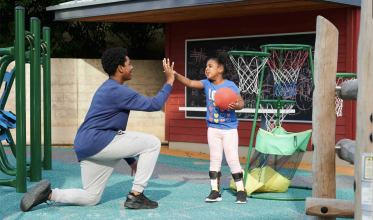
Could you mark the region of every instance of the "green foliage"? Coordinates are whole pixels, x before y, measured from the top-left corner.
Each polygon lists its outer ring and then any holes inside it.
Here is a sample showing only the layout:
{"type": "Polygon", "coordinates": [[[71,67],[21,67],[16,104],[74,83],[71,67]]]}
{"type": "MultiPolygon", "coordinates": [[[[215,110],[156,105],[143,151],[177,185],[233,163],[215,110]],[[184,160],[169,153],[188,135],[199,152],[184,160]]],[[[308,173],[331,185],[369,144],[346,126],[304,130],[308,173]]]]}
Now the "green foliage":
{"type": "MultiPolygon", "coordinates": [[[[110,25],[111,29],[112,36],[119,38],[124,44],[124,47],[128,48],[129,53],[133,59],[139,59],[144,56],[147,57],[152,58],[151,52],[147,49],[151,42],[156,42],[157,36],[162,35],[160,36],[164,37],[164,25],[160,24],[132,23],[113,23],[110,25]],[[159,31],[162,30],[162,32],[159,31]]],[[[159,58],[162,60],[164,56],[159,58]]]]}
{"type": "Polygon", "coordinates": [[[124,23],[88,22],[54,21],[54,11],[46,11],[46,7],[59,4],[71,0],[20,0],[16,1],[12,0],[0,0],[0,48],[13,46],[14,38],[14,7],[21,6],[25,8],[26,16],[25,29],[30,31],[30,22],[28,22],[31,17],[38,17],[41,21],[41,27],[51,27],[51,56],[54,58],[100,58],[103,52],[107,49],[114,46],[121,46],[127,48],[132,59],[162,59],[163,57],[156,57],[147,49],[155,42],[158,37],[164,37],[164,24],[124,23]],[[114,39],[119,39],[119,43],[114,43],[114,39]]]}

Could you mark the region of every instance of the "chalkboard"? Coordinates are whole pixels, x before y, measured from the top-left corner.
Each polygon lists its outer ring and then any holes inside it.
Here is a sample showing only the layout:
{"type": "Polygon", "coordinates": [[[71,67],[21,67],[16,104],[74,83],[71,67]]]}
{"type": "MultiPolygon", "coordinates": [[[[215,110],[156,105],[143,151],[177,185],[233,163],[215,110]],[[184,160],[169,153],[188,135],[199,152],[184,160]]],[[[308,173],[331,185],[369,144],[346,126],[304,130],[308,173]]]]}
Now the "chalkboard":
{"type": "MultiPolygon", "coordinates": [[[[211,39],[186,40],[186,76],[192,80],[199,80],[206,79],[205,72],[206,64],[210,58],[216,58],[221,51],[261,51],[259,46],[269,44],[303,44],[312,46],[312,53],[313,55],[315,40],[316,36],[314,32],[308,33],[283,34],[279,35],[267,35],[242,37],[211,39]]],[[[313,91],[311,75],[310,62],[308,57],[303,65],[298,77],[296,95],[293,99],[297,102],[294,107],[295,113],[288,115],[284,121],[301,122],[312,122],[312,99],[313,91]]],[[[202,90],[186,88],[186,107],[206,107],[206,96],[202,90]]],[[[262,90],[262,99],[277,99],[274,95],[274,85],[273,76],[267,64],[266,66],[262,90]]],[[[257,94],[241,93],[245,104],[245,108],[255,108],[257,98],[257,94]]],[[[239,81],[238,75],[230,59],[227,64],[230,72],[223,77],[234,82],[238,87],[239,81]]],[[[206,118],[206,112],[186,111],[186,118],[206,118]]],[[[255,114],[243,113],[236,113],[239,120],[252,120],[255,114]]]]}

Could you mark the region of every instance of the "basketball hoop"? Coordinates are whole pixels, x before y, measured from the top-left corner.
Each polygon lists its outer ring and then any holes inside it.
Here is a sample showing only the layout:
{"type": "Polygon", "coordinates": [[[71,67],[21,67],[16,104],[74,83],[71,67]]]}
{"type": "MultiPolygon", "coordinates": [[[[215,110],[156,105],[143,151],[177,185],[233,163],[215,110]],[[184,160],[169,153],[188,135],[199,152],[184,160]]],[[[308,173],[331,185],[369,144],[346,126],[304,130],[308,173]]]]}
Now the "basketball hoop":
{"type": "Polygon", "coordinates": [[[279,100],[281,101],[275,100],[261,100],[260,107],[262,110],[262,117],[265,117],[266,120],[265,120],[267,131],[270,132],[278,126],[281,126],[282,122],[286,116],[287,115],[289,114],[295,103],[295,101],[293,100],[279,100]],[[283,110],[283,111],[275,113],[277,109],[279,109],[283,110]]]}
{"type": "MultiPolygon", "coordinates": [[[[260,47],[263,51],[272,53],[271,54],[268,60],[268,65],[273,75],[274,81],[274,95],[278,99],[268,100],[261,100],[260,107],[264,113],[263,116],[266,120],[267,131],[271,131],[275,128],[281,125],[283,120],[295,104],[295,99],[297,88],[297,82],[300,71],[309,55],[311,50],[311,46],[294,44],[273,44],[269,45],[264,45],[260,47]],[[279,110],[283,110],[284,114],[279,112],[273,114],[273,109],[279,110]]],[[[310,55],[311,73],[313,73],[312,59],[310,55]]]]}
{"type": "MultiPolygon", "coordinates": [[[[356,74],[352,73],[337,73],[336,78],[336,86],[338,86],[342,83],[353,79],[356,79],[356,74]]],[[[337,117],[342,117],[343,100],[339,98],[336,90],[335,95],[335,112],[337,117]]]]}
{"type": "Polygon", "coordinates": [[[277,97],[290,97],[296,95],[297,83],[299,73],[305,61],[308,57],[311,46],[306,45],[290,44],[272,44],[260,46],[263,51],[270,52],[271,54],[268,60],[268,65],[270,68],[274,78],[275,84],[275,88],[274,95],[277,97]]]}
{"type": "Polygon", "coordinates": [[[264,67],[270,55],[269,53],[249,51],[229,51],[228,54],[239,76],[239,90],[242,92],[246,92],[251,94],[255,93],[258,94],[260,85],[259,81],[259,75],[264,67]]]}

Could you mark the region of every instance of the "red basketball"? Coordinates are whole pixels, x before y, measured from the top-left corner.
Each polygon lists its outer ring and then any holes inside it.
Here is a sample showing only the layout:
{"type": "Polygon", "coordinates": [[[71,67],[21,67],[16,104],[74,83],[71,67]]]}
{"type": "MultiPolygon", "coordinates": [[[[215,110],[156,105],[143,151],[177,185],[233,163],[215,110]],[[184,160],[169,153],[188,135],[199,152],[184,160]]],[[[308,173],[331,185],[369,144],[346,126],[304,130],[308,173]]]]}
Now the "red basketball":
{"type": "Polygon", "coordinates": [[[222,111],[227,110],[228,110],[228,105],[232,103],[236,103],[237,97],[237,96],[233,90],[227,87],[223,87],[216,92],[214,99],[216,106],[220,108],[222,111]]]}

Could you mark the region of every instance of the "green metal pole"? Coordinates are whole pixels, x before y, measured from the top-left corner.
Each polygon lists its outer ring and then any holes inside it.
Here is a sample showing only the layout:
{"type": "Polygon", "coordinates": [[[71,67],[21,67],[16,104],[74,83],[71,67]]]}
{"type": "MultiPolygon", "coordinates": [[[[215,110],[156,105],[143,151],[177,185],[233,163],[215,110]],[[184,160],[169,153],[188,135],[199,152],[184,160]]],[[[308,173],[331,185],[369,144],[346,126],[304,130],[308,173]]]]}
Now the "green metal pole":
{"type": "Polygon", "coordinates": [[[4,150],[4,148],[1,142],[0,143],[0,164],[2,164],[2,166],[6,169],[10,171],[13,171],[15,176],[16,174],[16,168],[11,165],[4,150]]]}
{"type": "Polygon", "coordinates": [[[44,158],[43,165],[45,170],[52,170],[52,154],[51,147],[52,143],[51,134],[51,48],[50,31],[50,27],[43,27],[43,39],[47,46],[46,54],[43,54],[44,59],[43,70],[43,81],[44,113],[44,158]]]}
{"type": "MultiPolygon", "coordinates": [[[[9,128],[8,130],[7,128],[6,133],[10,141],[9,145],[13,154],[15,158],[17,158],[16,153],[17,149],[16,151],[16,145],[15,147],[14,141],[11,134],[9,128]]],[[[26,164],[27,166],[27,163],[26,164]]]]}
{"type": "Polygon", "coordinates": [[[17,172],[16,170],[7,169],[3,164],[4,163],[0,163],[0,171],[7,175],[14,176],[16,176],[17,172]]]}
{"type": "Polygon", "coordinates": [[[30,63],[30,55],[31,57],[30,53],[31,55],[30,51],[26,51],[25,54],[25,63],[30,63]]]}
{"type": "MultiPolygon", "coordinates": [[[[276,126],[277,126],[281,125],[279,123],[280,115],[280,111],[282,107],[281,102],[281,93],[282,83],[281,79],[282,75],[281,73],[283,68],[283,56],[284,50],[281,49],[280,52],[280,67],[279,76],[278,89],[279,93],[277,97],[277,106],[276,104],[277,113],[276,126]]],[[[274,168],[276,171],[277,167],[277,155],[275,155],[274,158],[274,168]]]]}
{"type": "Polygon", "coordinates": [[[25,85],[25,11],[23,7],[19,6],[15,8],[15,55],[16,65],[15,63],[16,71],[16,111],[17,119],[16,134],[17,132],[16,140],[17,146],[16,150],[17,154],[16,165],[17,172],[16,181],[16,191],[19,193],[24,193],[27,191],[26,180],[26,108],[25,85]]]}
{"type": "Polygon", "coordinates": [[[14,56],[14,47],[10,47],[6,48],[0,48],[0,55],[10,55],[14,56]]]}
{"type": "Polygon", "coordinates": [[[5,106],[11,90],[12,86],[14,82],[15,77],[15,73],[13,73],[10,80],[8,86],[7,84],[7,88],[9,88],[4,95],[3,100],[0,107],[1,110],[4,110],[5,106]]]}
{"type": "Polygon", "coordinates": [[[293,197],[287,198],[279,198],[275,197],[263,196],[250,195],[249,198],[260,199],[270,200],[285,201],[303,201],[307,199],[305,198],[297,198],[293,197]]]}
{"type": "Polygon", "coordinates": [[[30,31],[33,37],[34,44],[31,43],[30,52],[30,139],[31,163],[30,170],[31,174],[30,179],[31,182],[39,182],[42,178],[41,153],[41,92],[40,55],[40,20],[33,16],[30,20],[30,31]]]}
{"type": "MultiPolygon", "coordinates": [[[[0,68],[4,62],[10,57],[9,55],[5,55],[1,57],[0,60],[0,68]]],[[[1,55],[1,54],[0,53],[0,55],[1,55]]]]}
{"type": "Polygon", "coordinates": [[[6,180],[2,179],[1,181],[0,179],[0,185],[5,186],[15,187],[17,186],[17,182],[16,179],[6,180]]]}
{"type": "MultiPolygon", "coordinates": [[[[255,135],[255,130],[257,121],[258,111],[260,104],[261,91],[263,82],[264,75],[265,69],[265,65],[262,69],[261,73],[259,89],[257,97],[256,108],[252,129],[249,148],[247,159],[245,170],[244,181],[244,186],[245,186],[248,173],[249,163],[250,165],[251,154],[253,143],[253,142],[255,135]]],[[[267,52],[267,48],[266,47],[264,52],[267,52]]],[[[261,59],[265,59],[267,58],[263,58],[261,59]]]]}
{"type": "MultiPolygon", "coordinates": [[[[4,57],[5,58],[0,60],[0,66],[1,64],[0,71],[0,82],[3,82],[4,77],[6,72],[6,70],[9,64],[14,61],[14,57],[12,56],[7,55],[7,56],[3,56],[2,58],[4,57]]],[[[3,100],[3,105],[5,105],[5,103],[3,100]]]]}
{"type": "MultiPolygon", "coordinates": [[[[278,102],[277,103],[277,113],[276,126],[279,126],[279,122],[281,106],[280,99],[281,101],[281,89],[282,85],[280,84],[282,84],[281,80],[282,74],[281,74],[283,67],[283,52],[284,52],[281,48],[280,53],[280,67],[279,76],[278,89],[279,93],[277,97],[278,102]]],[[[277,159],[277,156],[274,158],[277,159]]]]}
{"type": "Polygon", "coordinates": [[[312,47],[310,47],[309,50],[309,56],[311,71],[312,83],[313,89],[314,87],[314,69],[313,62],[312,51],[312,47]]]}

